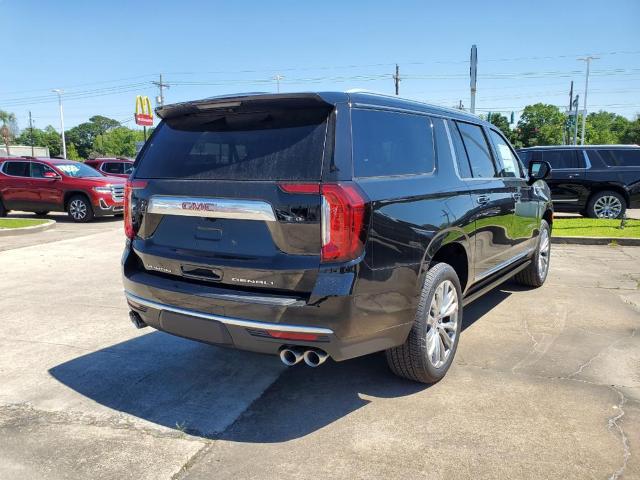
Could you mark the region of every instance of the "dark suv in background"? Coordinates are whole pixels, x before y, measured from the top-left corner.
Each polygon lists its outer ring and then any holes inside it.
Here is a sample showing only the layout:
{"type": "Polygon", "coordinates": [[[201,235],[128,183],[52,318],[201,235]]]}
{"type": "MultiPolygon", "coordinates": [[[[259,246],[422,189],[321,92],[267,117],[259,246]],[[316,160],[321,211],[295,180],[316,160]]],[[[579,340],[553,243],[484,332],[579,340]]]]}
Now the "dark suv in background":
{"type": "Polygon", "coordinates": [[[125,193],[125,229],[128,239],[122,259],[125,292],[136,327],[150,326],[179,336],[263,353],[278,354],[284,363],[318,366],[329,356],[338,361],[384,350],[391,369],[397,374],[416,381],[435,382],[444,376],[454,357],[461,331],[463,306],[512,276],[527,286],[540,287],[547,277],[553,216],[548,188],[543,180],[549,165],[532,163],[527,175],[501,131],[472,115],[393,97],[360,93],[308,93],[239,95],[164,106],[156,112],[163,120],[139,154],[125,193]]]}
{"type": "Polygon", "coordinates": [[[555,210],[561,212],[573,212],[594,218],[622,218],[627,208],[640,208],[640,147],[633,145],[595,145],[591,146],[551,146],[526,148],[518,150],[519,156],[526,165],[531,161],[547,161],[554,170],[547,181],[551,190],[555,210]]]}

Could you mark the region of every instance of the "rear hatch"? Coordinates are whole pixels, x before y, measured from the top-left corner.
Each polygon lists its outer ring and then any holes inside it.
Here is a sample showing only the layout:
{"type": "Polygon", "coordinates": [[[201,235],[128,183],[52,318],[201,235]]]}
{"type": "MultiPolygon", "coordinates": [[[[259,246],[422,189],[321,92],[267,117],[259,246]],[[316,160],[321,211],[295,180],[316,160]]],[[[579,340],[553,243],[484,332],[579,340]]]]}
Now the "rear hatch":
{"type": "Polygon", "coordinates": [[[322,247],[321,221],[322,199],[319,185],[322,175],[323,158],[333,147],[326,142],[333,107],[316,96],[280,98],[272,96],[229,101],[221,100],[178,105],[159,111],[164,118],[136,162],[130,190],[132,211],[133,249],[141,261],[139,266],[152,274],[234,288],[279,291],[304,295],[310,293],[316,281],[322,247]]]}

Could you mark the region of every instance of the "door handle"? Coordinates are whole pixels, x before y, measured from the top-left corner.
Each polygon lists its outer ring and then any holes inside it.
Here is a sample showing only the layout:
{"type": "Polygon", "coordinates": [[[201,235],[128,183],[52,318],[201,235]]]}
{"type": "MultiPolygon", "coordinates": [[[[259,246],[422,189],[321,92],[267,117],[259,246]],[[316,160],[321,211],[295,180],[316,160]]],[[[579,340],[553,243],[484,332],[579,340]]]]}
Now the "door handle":
{"type": "Polygon", "coordinates": [[[580,177],[580,174],[569,174],[568,177],[569,178],[571,179],[580,177]]]}
{"type": "Polygon", "coordinates": [[[475,198],[478,204],[483,205],[489,202],[490,201],[490,197],[487,195],[481,195],[475,198]]]}

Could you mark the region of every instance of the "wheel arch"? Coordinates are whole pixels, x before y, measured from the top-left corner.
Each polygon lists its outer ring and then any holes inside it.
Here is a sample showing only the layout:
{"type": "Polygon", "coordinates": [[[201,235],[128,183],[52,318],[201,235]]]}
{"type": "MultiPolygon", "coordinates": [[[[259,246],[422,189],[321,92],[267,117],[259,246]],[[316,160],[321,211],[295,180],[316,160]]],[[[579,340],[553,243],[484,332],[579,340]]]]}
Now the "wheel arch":
{"type": "Polygon", "coordinates": [[[460,281],[462,291],[465,292],[469,284],[469,276],[472,271],[473,257],[473,253],[469,237],[461,228],[453,227],[441,231],[433,238],[427,247],[420,268],[420,277],[421,281],[433,264],[441,262],[449,264],[456,272],[460,281]]]}
{"type": "Polygon", "coordinates": [[[588,207],[594,196],[602,192],[608,191],[612,191],[617,193],[621,195],[625,201],[626,205],[626,208],[630,208],[630,197],[629,193],[623,186],[612,184],[608,184],[606,185],[600,185],[592,190],[589,194],[587,199],[586,206],[588,207]]]}
{"type": "Polygon", "coordinates": [[[75,196],[80,195],[85,197],[88,201],[90,206],[93,208],[93,203],[92,203],[90,195],[85,191],[81,190],[72,190],[65,192],[63,199],[63,207],[65,211],[67,210],[69,201],[75,196]]]}

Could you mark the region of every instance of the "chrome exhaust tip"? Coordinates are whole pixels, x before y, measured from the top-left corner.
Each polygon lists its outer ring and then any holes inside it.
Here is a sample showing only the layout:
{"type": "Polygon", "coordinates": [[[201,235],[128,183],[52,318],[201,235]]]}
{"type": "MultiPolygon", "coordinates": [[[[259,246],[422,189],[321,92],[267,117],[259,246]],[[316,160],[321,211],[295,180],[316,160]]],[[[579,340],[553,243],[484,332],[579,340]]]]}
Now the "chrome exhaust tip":
{"type": "Polygon", "coordinates": [[[304,360],[307,365],[311,367],[317,367],[322,364],[326,361],[328,357],[327,353],[321,350],[311,349],[313,350],[308,350],[304,352],[304,360]]]}
{"type": "Polygon", "coordinates": [[[143,321],[141,317],[137,312],[131,311],[129,313],[129,317],[134,326],[138,329],[142,328],[147,327],[147,324],[143,321]]]}
{"type": "Polygon", "coordinates": [[[285,348],[280,349],[279,355],[282,362],[283,363],[288,366],[292,366],[300,362],[303,358],[303,352],[296,348],[285,348]]]}

